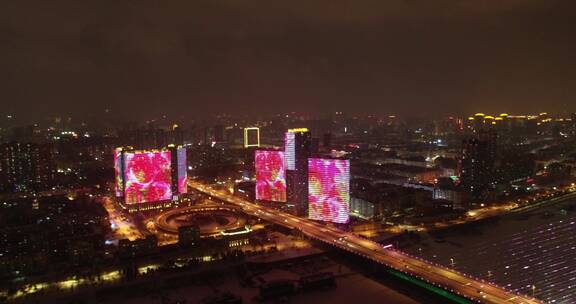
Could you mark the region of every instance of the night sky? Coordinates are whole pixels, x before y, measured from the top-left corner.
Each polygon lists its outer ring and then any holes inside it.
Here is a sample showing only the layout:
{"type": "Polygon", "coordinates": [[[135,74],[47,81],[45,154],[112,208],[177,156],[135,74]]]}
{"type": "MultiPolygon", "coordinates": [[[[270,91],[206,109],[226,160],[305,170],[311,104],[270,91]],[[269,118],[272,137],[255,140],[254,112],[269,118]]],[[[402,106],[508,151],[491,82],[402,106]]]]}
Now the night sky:
{"type": "Polygon", "coordinates": [[[0,113],[11,111],[21,116],[39,117],[49,114],[95,115],[108,106],[114,114],[135,118],[148,118],[159,114],[196,116],[223,111],[231,113],[272,113],[287,111],[318,113],[338,110],[364,113],[429,114],[465,114],[476,111],[517,113],[547,111],[563,114],[576,108],[576,1],[532,0],[313,0],[296,1],[275,0],[91,0],[0,0],[0,113]]]}

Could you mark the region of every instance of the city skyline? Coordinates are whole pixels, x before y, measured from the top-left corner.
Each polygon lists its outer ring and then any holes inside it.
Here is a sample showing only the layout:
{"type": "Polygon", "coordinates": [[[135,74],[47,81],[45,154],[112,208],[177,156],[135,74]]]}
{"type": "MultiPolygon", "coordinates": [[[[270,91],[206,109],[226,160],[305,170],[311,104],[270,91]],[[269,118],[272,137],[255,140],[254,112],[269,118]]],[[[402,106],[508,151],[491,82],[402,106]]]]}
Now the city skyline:
{"type": "MultiPolygon", "coordinates": [[[[145,280],[197,271],[198,262],[214,271],[214,266],[240,263],[250,269],[250,260],[273,257],[275,263],[306,265],[316,254],[323,262],[314,262],[319,268],[292,272],[299,280],[279,281],[261,278],[258,296],[264,299],[281,294],[295,299],[306,298],[308,290],[331,287],[327,294],[337,294],[335,270],[341,267],[361,268],[345,272],[355,277],[375,272],[398,283],[411,286],[409,294],[371,278],[378,288],[398,290],[401,303],[537,303],[574,300],[572,281],[557,278],[556,273],[562,269],[564,279],[574,273],[573,265],[561,257],[571,257],[570,244],[558,245],[573,240],[569,231],[573,228],[576,167],[576,120],[543,113],[524,115],[476,113],[466,118],[412,121],[396,117],[381,119],[348,119],[339,112],[329,120],[286,118],[275,123],[264,122],[260,128],[224,125],[219,119],[202,129],[174,124],[167,129],[144,126],[128,129],[113,124],[86,132],[83,125],[57,124],[52,127],[10,128],[3,130],[0,148],[0,196],[5,201],[0,207],[0,217],[9,224],[1,230],[0,265],[9,280],[29,276],[31,284],[17,283],[17,293],[0,286],[0,299],[34,299],[45,292],[56,304],[63,292],[90,288],[96,284],[121,287],[118,293],[130,293],[126,284],[134,278],[145,280]],[[110,263],[110,271],[89,273],[89,279],[73,277],[88,267],[110,263]],[[504,259],[497,263],[477,262],[498,251],[504,259]],[[63,268],[68,278],[55,277],[55,269],[63,268]],[[176,263],[166,260],[168,251],[178,257],[176,263]],[[525,231],[533,224],[539,225],[535,235],[525,231]],[[528,263],[535,256],[542,256],[536,266],[528,263]],[[137,274],[130,271],[131,263],[138,263],[137,274]],[[546,238],[550,227],[555,227],[552,238],[546,238]],[[249,130],[256,131],[248,145],[249,130]],[[529,243],[537,242],[543,246],[534,248],[529,243]],[[331,253],[348,257],[330,258],[331,253]],[[464,236],[467,246],[459,246],[464,236]]],[[[255,288],[235,290],[232,297],[253,299],[255,288]]],[[[192,292],[169,296],[197,300],[204,297],[192,292]]],[[[244,275],[228,274],[228,279],[245,281],[244,275]]],[[[389,299],[371,296],[366,304],[389,299]]],[[[368,287],[363,287],[353,297],[367,293],[368,287]]],[[[115,303],[116,295],[110,294],[108,303],[115,303]]]]}
{"type": "Polygon", "coordinates": [[[85,304],[248,303],[543,304],[576,303],[576,58],[576,2],[567,0],[388,0],[292,1],[182,0],[76,1],[17,0],[0,2],[0,251],[0,303],[85,304]]]}

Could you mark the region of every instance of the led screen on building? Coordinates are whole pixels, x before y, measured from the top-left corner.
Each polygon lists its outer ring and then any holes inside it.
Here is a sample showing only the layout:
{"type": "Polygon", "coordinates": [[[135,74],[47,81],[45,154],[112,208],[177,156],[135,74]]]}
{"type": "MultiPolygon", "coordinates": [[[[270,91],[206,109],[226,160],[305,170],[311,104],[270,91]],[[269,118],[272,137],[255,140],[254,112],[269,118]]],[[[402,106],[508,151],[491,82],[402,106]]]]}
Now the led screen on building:
{"type": "Polygon", "coordinates": [[[286,169],[289,170],[295,170],[295,133],[293,132],[287,132],[285,136],[285,149],[286,169]]]}
{"type": "Polygon", "coordinates": [[[328,159],[310,158],[308,161],[308,175],[309,187],[308,185],[309,215],[310,219],[339,223],[347,223],[349,219],[349,207],[350,197],[349,193],[350,171],[350,167],[349,160],[335,159],[328,159]]]}
{"type": "Polygon", "coordinates": [[[178,192],[182,194],[187,192],[187,161],[186,148],[180,147],[177,150],[177,163],[178,185],[178,192]]]}
{"type": "Polygon", "coordinates": [[[256,199],[260,200],[280,202],[286,202],[286,189],[285,166],[284,152],[280,151],[270,151],[258,150],[255,152],[256,186],[256,199]]]}
{"type": "Polygon", "coordinates": [[[122,150],[121,148],[117,148],[114,152],[114,160],[115,182],[115,189],[116,197],[122,197],[124,194],[123,173],[122,154],[122,150]]]}
{"type": "Polygon", "coordinates": [[[168,151],[155,151],[153,152],[124,152],[124,159],[125,197],[126,204],[131,204],[169,200],[172,198],[171,184],[171,153],[168,151]]]}

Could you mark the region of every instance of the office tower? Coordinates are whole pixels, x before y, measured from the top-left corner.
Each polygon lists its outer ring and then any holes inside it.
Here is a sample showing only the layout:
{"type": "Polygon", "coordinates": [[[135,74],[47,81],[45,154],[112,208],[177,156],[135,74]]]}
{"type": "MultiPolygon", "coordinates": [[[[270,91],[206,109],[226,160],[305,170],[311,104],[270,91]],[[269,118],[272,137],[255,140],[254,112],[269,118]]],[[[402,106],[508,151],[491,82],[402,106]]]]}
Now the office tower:
{"type": "Polygon", "coordinates": [[[299,216],[308,216],[308,159],[311,154],[312,139],[310,131],[304,127],[299,129],[289,129],[285,138],[286,177],[287,181],[287,199],[289,203],[293,205],[295,214],[299,216]]]}
{"type": "Polygon", "coordinates": [[[0,145],[0,189],[4,192],[13,192],[36,191],[46,190],[51,188],[54,182],[55,167],[52,150],[50,145],[43,144],[11,142],[0,145]]]}
{"type": "Polygon", "coordinates": [[[136,204],[171,200],[172,196],[171,151],[123,151],[124,191],[124,195],[126,204],[136,204]]]}
{"type": "Polygon", "coordinates": [[[347,223],[349,220],[350,194],[350,160],[342,159],[310,158],[308,161],[308,185],[309,219],[338,223],[347,223]]]}
{"type": "Polygon", "coordinates": [[[173,195],[187,193],[187,184],[188,180],[187,175],[187,155],[186,148],[181,146],[169,145],[168,148],[171,154],[171,174],[172,180],[171,187],[173,195]]]}
{"type": "Polygon", "coordinates": [[[284,153],[283,151],[269,150],[255,150],[255,157],[256,183],[256,200],[279,202],[286,202],[286,193],[285,162],[284,153]]]}
{"type": "Polygon", "coordinates": [[[489,131],[482,131],[473,137],[463,141],[459,165],[460,177],[460,185],[471,194],[471,198],[475,200],[487,199],[489,193],[495,186],[495,174],[496,142],[497,136],[495,131],[491,130],[489,131]]]}
{"type": "Polygon", "coordinates": [[[180,146],[169,145],[168,148],[160,150],[134,150],[130,148],[117,148],[114,153],[115,189],[117,197],[123,197],[124,204],[129,207],[130,211],[139,210],[145,210],[163,206],[160,204],[146,204],[151,203],[165,202],[178,199],[178,194],[182,194],[187,193],[187,170],[186,149],[180,146]]]}

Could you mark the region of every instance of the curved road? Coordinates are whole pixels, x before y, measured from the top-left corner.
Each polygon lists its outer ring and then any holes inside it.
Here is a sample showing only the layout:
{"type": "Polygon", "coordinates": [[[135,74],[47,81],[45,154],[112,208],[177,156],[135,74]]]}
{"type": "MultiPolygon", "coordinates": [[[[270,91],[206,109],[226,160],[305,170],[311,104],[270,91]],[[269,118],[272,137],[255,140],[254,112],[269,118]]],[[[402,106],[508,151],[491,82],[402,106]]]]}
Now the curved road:
{"type": "MultiPolygon", "coordinates": [[[[173,217],[185,214],[208,212],[219,211],[238,212],[237,207],[230,206],[226,208],[218,205],[201,205],[197,206],[193,206],[170,210],[156,217],[155,224],[158,229],[168,233],[178,234],[178,226],[169,224],[169,220],[173,217]]],[[[214,228],[207,231],[201,227],[201,235],[211,235],[219,233],[226,230],[239,228],[245,226],[245,220],[236,218],[234,222],[231,222],[226,225],[214,228]]]]}
{"type": "Polygon", "coordinates": [[[241,207],[245,213],[250,214],[270,222],[299,230],[308,236],[364,257],[396,270],[417,278],[476,302],[481,303],[499,303],[534,304],[543,302],[536,299],[514,293],[494,284],[470,277],[454,270],[413,257],[399,251],[385,248],[379,244],[350,233],[326,226],[314,221],[298,217],[256,204],[234,196],[224,191],[216,190],[207,185],[191,181],[189,185],[196,190],[224,201],[241,207]]]}

